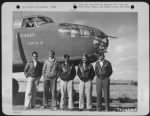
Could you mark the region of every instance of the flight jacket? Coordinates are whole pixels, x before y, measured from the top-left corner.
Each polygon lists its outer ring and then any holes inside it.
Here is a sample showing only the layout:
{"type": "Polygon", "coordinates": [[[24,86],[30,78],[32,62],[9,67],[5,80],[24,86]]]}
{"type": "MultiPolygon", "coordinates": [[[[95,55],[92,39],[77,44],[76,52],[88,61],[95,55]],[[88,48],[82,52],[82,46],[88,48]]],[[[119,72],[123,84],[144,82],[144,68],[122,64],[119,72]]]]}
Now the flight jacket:
{"type": "Polygon", "coordinates": [[[74,79],[76,74],[75,66],[73,64],[67,63],[69,64],[62,63],[60,66],[59,70],[60,78],[61,80],[66,81],[66,82],[74,79]]]}
{"type": "Polygon", "coordinates": [[[59,75],[59,70],[58,63],[56,59],[53,60],[55,61],[51,61],[48,59],[49,60],[45,60],[43,67],[42,72],[44,79],[45,80],[49,80],[51,78],[57,78],[59,75]]]}
{"type": "Polygon", "coordinates": [[[108,60],[104,60],[103,65],[101,68],[100,63],[99,61],[96,62],[95,67],[95,73],[98,78],[104,79],[110,77],[113,71],[112,72],[112,67],[110,62],[108,60]]]}
{"type": "Polygon", "coordinates": [[[83,63],[82,62],[78,65],[77,74],[79,77],[79,79],[85,82],[87,82],[89,80],[93,80],[93,79],[95,75],[94,69],[92,65],[93,64],[87,63],[87,64],[84,71],[83,67],[83,63]]]}
{"type": "Polygon", "coordinates": [[[37,63],[36,67],[34,67],[34,62],[33,61],[29,61],[29,63],[28,61],[24,69],[24,73],[27,78],[30,76],[31,77],[35,77],[33,78],[40,77],[41,77],[42,73],[42,62],[41,64],[38,60],[37,63]]]}

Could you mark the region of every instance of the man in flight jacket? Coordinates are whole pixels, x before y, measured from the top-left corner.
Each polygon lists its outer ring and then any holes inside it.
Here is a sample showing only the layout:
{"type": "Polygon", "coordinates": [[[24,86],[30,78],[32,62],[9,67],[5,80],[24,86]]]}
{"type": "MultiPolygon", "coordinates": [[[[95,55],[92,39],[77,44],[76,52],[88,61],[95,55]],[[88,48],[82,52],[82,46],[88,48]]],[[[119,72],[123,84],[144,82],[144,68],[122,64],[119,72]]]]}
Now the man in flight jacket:
{"type": "Polygon", "coordinates": [[[104,92],[103,91],[104,95],[105,103],[105,110],[108,111],[109,111],[109,91],[110,81],[109,77],[111,76],[112,72],[112,68],[111,64],[108,60],[104,59],[105,57],[104,53],[100,53],[99,55],[99,59],[96,63],[95,68],[95,72],[97,77],[96,80],[96,84],[97,100],[97,111],[103,110],[102,109],[101,105],[102,103],[102,99],[101,101],[102,93],[102,88],[104,92]]]}
{"type": "Polygon", "coordinates": [[[66,54],[65,53],[64,58],[65,62],[60,65],[60,71],[59,69],[60,77],[60,81],[61,97],[60,107],[62,110],[66,109],[66,101],[67,93],[69,98],[68,101],[68,108],[69,110],[73,110],[74,106],[73,101],[73,79],[75,78],[76,72],[75,67],[74,65],[70,63],[69,58],[70,60],[70,56],[66,54]]]}
{"type": "Polygon", "coordinates": [[[91,110],[92,108],[92,81],[95,75],[94,69],[91,63],[88,62],[88,58],[87,54],[83,54],[82,61],[78,66],[77,73],[79,77],[80,81],[79,86],[79,109],[81,112],[84,108],[84,91],[86,94],[86,108],[87,110],[91,110]]]}

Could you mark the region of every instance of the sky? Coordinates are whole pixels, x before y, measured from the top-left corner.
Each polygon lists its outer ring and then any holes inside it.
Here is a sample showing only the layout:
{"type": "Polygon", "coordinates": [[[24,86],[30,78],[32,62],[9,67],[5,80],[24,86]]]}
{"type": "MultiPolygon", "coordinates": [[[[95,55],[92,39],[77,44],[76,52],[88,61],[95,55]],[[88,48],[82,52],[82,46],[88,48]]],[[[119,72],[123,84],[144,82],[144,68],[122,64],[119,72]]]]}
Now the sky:
{"type": "Polygon", "coordinates": [[[133,80],[137,81],[137,44],[138,46],[137,35],[138,28],[137,23],[138,25],[137,18],[137,13],[135,12],[126,13],[126,12],[99,12],[23,12],[19,13],[14,13],[14,17],[12,18],[16,19],[20,17],[20,16],[37,15],[43,15],[51,18],[57,23],[63,22],[79,24],[95,27],[101,30],[108,35],[114,36],[118,38],[116,39],[109,38],[109,42],[108,53],[105,54],[106,58],[107,59],[112,63],[113,71],[111,78],[115,80],[133,80]]]}

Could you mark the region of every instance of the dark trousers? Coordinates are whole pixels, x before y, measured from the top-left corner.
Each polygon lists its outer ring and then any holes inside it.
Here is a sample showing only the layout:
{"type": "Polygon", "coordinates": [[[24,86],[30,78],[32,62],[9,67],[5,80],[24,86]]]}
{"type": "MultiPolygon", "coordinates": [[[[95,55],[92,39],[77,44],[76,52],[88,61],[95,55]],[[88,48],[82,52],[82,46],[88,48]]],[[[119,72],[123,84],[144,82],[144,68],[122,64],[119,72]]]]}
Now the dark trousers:
{"type": "Polygon", "coordinates": [[[56,99],[57,95],[57,79],[55,78],[53,78],[49,80],[44,80],[44,82],[42,83],[44,83],[43,98],[43,106],[47,106],[48,104],[48,99],[50,94],[52,99],[51,102],[52,100],[51,104],[52,102],[51,106],[53,107],[56,107],[57,105],[57,97],[56,99]]]}
{"type": "Polygon", "coordinates": [[[108,112],[109,108],[109,93],[110,79],[109,78],[101,79],[97,77],[96,80],[96,86],[97,100],[97,110],[101,110],[102,108],[102,89],[103,89],[105,104],[105,110],[107,110],[108,112]]]}

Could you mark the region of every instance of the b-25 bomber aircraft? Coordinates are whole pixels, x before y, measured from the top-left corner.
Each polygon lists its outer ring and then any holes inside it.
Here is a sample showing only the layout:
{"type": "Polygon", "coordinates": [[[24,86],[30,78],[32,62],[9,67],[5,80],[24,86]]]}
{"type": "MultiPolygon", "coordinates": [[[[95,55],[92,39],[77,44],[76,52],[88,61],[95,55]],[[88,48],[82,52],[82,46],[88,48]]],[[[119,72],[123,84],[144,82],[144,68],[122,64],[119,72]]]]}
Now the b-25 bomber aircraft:
{"type": "Polygon", "coordinates": [[[61,62],[63,60],[63,56],[64,54],[68,54],[71,56],[70,59],[73,63],[77,64],[81,59],[83,53],[87,53],[89,56],[90,62],[93,62],[97,60],[97,58],[96,54],[100,52],[107,52],[107,48],[109,44],[108,36],[109,37],[115,38],[116,37],[109,36],[97,28],[84,25],[67,23],[56,23],[50,18],[45,16],[37,15],[33,15],[31,16],[26,16],[14,21],[13,30],[13,72],[23,72],[23,69],[28,59],[33,51],[37,51],[39,54],[39,59],[42,63],[48,56],[48,50],[51,49],[55,51],[57,59],[61,62]]]}

